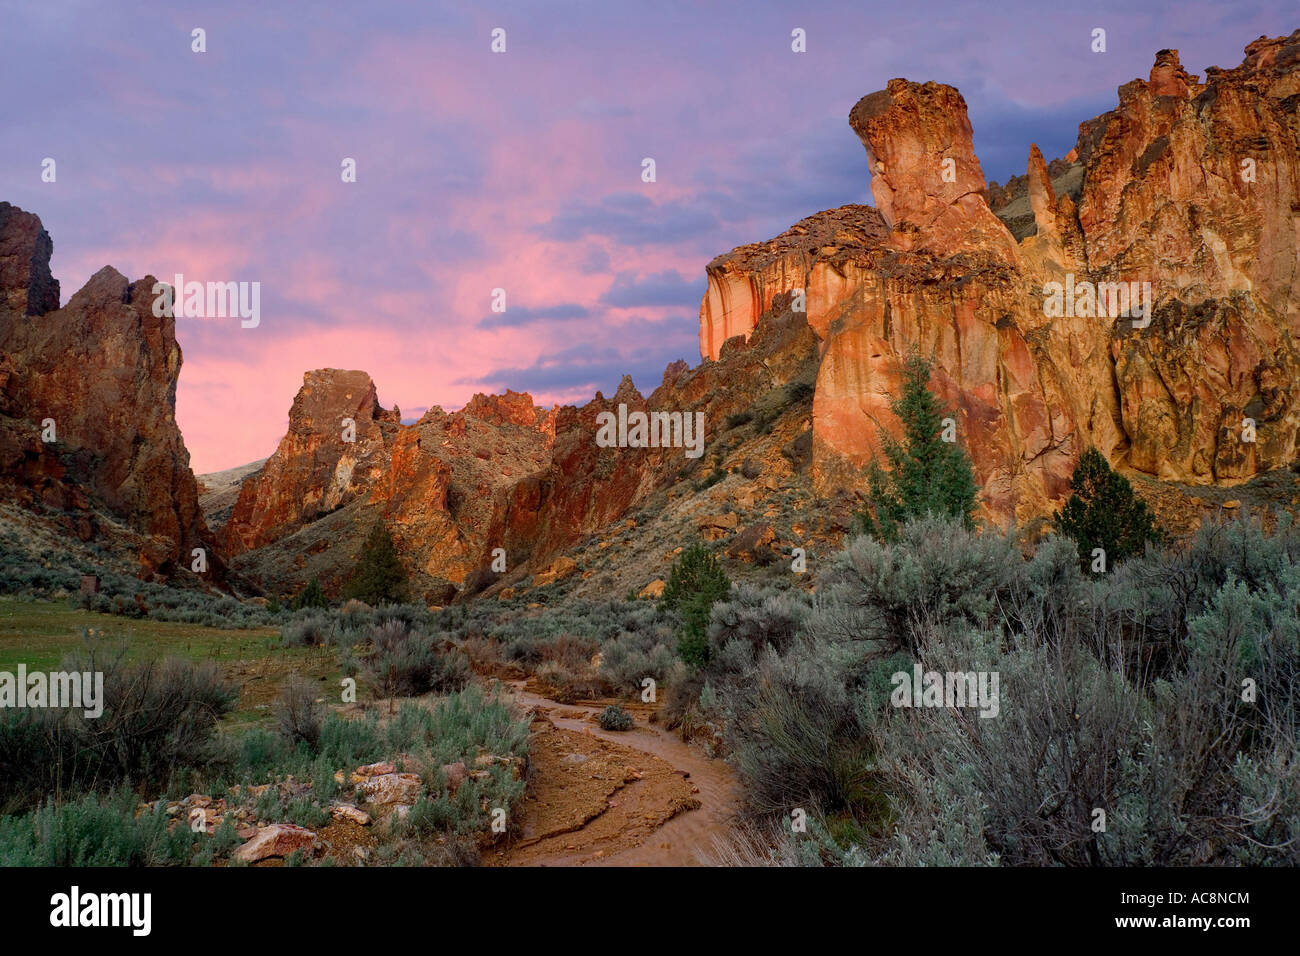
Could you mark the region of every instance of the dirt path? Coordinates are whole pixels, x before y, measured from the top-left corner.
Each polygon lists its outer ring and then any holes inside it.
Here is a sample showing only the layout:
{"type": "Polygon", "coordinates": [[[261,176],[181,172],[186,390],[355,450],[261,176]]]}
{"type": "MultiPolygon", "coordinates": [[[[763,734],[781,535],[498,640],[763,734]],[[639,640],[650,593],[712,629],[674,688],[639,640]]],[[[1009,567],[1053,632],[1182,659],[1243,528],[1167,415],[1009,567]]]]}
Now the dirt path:
{"type": "Polygon", "coordinates": [[[733,777],[725,762],[708,758],[670,733],[647,723],[644,712],[634,712],[636,727],[626,732],[604,732],[597,723],[599,707],[562,704],[530,692],[521,681],[509,684],[520,704],[535,711],[530,748],[530,786],[522,804],[522,836],[509,847],[485,856],[485,864],[511,866],[611,865],[698,866],[700,852],[709,850],[714,837],[726,833],[736,806],[733,777]]]}

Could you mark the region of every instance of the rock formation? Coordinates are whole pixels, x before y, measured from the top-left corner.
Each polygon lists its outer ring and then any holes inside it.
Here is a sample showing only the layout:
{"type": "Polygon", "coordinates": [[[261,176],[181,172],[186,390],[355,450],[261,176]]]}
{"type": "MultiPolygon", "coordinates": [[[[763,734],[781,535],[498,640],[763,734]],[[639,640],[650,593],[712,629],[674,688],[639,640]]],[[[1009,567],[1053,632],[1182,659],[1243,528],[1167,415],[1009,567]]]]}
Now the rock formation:
{"type": "Polygon", "coordinates": [[[172,318],[153,316],[152,276],[132,283],[109,266],[100,271],[60,309],[59,287],[48,271],[52,244],[37,217],[0,202],[0,478],[10,485],[15,498],[32,508],[67,521],[83,540],[94,538],[100,509],[139,535],[138,554],[142,573],[172,574],[178,567],[190,568],[193,547],[208,549],[209,578],[220,578],[221,567],[198,504],[196,483],[175,417],[176,386],[182,360],[172,318]],[[52,420],[55,442],[43,441],[46,420],[52,420]]]}
{"type": "Polygon", "coordinates": [[[1124,85],[1117,110],[1081,124],[1076,150],[1049,166],[1032,146],[1025,179],[987,189],[999,211],[990,209],[962,98],[951,87],[894,80],[853,107],[849,123],[866,147],[876,210],[850,206],[812,216],[770,242],[740,247],[708,265],[709,287],[701,307],[701,355],[715,359],[727,337],[749,335],[769,316],[774,293],[805,290],[808,324],[822,341],[813,420],[815,474],[821,490],[851,484],[878,447],[880,430],[897,428],[888,408],[905,350],[913,345],[936,358],[933,386],[956,412],[959,436],[975,463],[985,515],[1002,522],[1045,514],[1064,493],[1073,466],[1087,445],[1097,445],[1114,464],[1163,479],[1194,483],[1232,483],[1294,461],[1299,420],[1296,278],[1300,275],[1300,130],[1294,105],[1300,89],[1300,30],[1286,38],[1256,40],[1237,70],[1211,69],[1204,84],[1182,70],[1176,50],[1160,51],[1148,80],[1124,85]],[[1154,314],[1150,324],[1081,307],[1073,314],[1050,316],[1044,304],[1045,282],[1150,284],[1154,314]]]}
{"type": "MultiPolygon", "coordinates": [[[[674,362],[648,397],[626,377],[615,392],[577,408],[539,409],[528,394],[478,395],[457,413],[434,408],[410,426],[380,404],[375,385],[364,371],[308,371],[278,450],[242,485],[219,539],[235,570],[278,594],[293,592],[313,575],[334,590],[350,570],[371,522],[384,521],[409,567],[418,597],[437,603],[528,572],[536,583],[589,574],[560,553],[585,540],[599,551],[604,530],[640,504],[690,499],[735,472],[749,521],[734,552],[771,554],[785,546],[771,525],[798,484],[836,502],[835,513],[790,529],[793,535],[841,533],[882,435],[899,427],[889,408],[909,349],[934,357],[932,386],[951,410],[976,470],[983,516],[997,525],[1042,518],[1061,501],[1080,453],[1095,445],[1120,469],[1184,484],[1229,485],[1294,462],[1300,422],[1300,305],[1293,290],[1300,274],[1300,36],[1256,40],[1236,70],[1210,69],[1204,82],[1183,70],[1175,50],[1160,51],[1148,78],[1123,85],[1116,110],[1082,123],[1074,150],[1051,163],[1030,145],[1026,173],[1003,186],[985,184],[963,98],[950,86],[897,79],[854,105],[848,122],[865,147],[876,207],[851,205],[811,215],[773,239],[740,247],[710,262],[700,314],[700,366],[674,362]],[[606,415],[704,414],[707,452],[696,460],[679,447],[604,447],[595,438],[606,415]],[[506,553],[506,576],[486,574],[500,547],[506,553]]],[[[150,314],[149,279],[134,284],[103,270],[62,310],[48,267],[50,242],[36,218],[0,203],[0,469],[32,507],[88,512],[101,504],[140,532],[145,568],[168,570],[189,545],[208,540],[172,411],[180,357],[171,321],[150,314]],[[37,422],[56,418],[61,446],[41,443],[37,422]]],[[[682,521],[713,537],[742,534],[737,514],[719,514],[715,498],[709,512],[682,507],[682,521]]]]}
{"type": "Polygon", "coordinates": [[[535,408],[530,395],[510,392],[503,396],[477,396],[463,409],[449,415],[436,406],[410,427],[401,424],[399,410],[380,406],[374,383],[366,372],[325,369],[308,372],[291,408],[289,429],[274,454],[244,484],[222,535],[223,550],[242,569],[274,588],[294,588],[305,574],[318,575],[329,588],[341,584],[372,521],[383,520],[414,573],[418,593],[430,600],[445,600],[502,543],[499,531],[513,486],[546,465],[554,432],[554,413],[535,408]],[[286,566],[268,566],[247,553],[288,538],[295,559],[286,566]]]}

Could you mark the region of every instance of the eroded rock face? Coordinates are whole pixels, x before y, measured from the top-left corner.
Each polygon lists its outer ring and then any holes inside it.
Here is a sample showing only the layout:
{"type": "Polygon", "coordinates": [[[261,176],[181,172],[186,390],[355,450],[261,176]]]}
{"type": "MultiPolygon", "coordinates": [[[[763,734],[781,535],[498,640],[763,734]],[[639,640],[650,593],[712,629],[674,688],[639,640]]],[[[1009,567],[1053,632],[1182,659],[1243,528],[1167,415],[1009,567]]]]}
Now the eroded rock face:
{"type": "Polygon", "coordinates": [[[789,297],[776,297],[777,309],[747,341],[736,337],[722,349],[719,359],[690,370],[683,361],[670,364],[659,387],[646,398],[626,376],[612,398],[599,394],[585,406],[537,409],[528,395],[476,396],[462,410],[449,414],[436,407],[411,426],[400,425],[376,403],[373,384],[365,373],[309,372],[291,412],[290,430],[260,473],[248,478],[225,532],[234,568],[278,591],[294,591],[314,575],[330,590],[344,580],[371,520],[381,519],[393,535],[419,596],[437,605],[499,579],[499,569],[490,572],[495,548],[506,550],[505,575],[527,570],[535,587],[570,579],[579,568],[561,552],[597,532],[657,491],[685,480],[700,481],[714,465],[710,453],[729,416],[749,408],[756,398],[799,380],[811,384],[819,343],[803,315],[789,311],[789,297]],[[704,456],[691,458],[683,447],[602,447],[597,440],[602,413],[617,415],[620,405],[627,411],[705,416],[704,456]],[[355,447],[339,442],[339,418],[346,413],[359,415],[355,447]]]}
{"type": "MultiPolygon", "coordinates": [[[[298,552],[292,566],[278,575],[295,588],[307,571],[308,557],[319,556],[318,572],[327,587],[337,587],[351,568],[370,523],[382,519],[414,574],[417,596],[438,602],[488,560],[492,548],[502,545],[500,531],[514,484],[547,466],[555,430],[555,414],[536,407],[526,393],[508,392],[502,396],[476,395],[464,409],[450,414],[435,406],[413,425],[401,425],[399,411],[380,406],[374,383],[366,372],[325,369],[308,372],[291,409],[289,431],[259,472],[247,479],[223,532],[223,547],[234,557],[287,539],[338,513],[340,525],[314,538],[288,541],[284,549],[298,552]]],[[[256,576],[264,573],[254,562],[243,561],[240,567],[256,576]]]]}
{"type": "Polygon", "coordinates": [[[964,100],[954,87],[934,83],[918,84],[894,78],[885,89],[862,98],[851,111],[848,121],[865,147],[871,175],[871,187],[877,210],[893,231],[891,243],[904,250],[922,246],[952,254],[971,248],[985,254],[999,254],[1010,263],[1016,260],[1015,243],[984,201],[985,178],[972,144],[972,131],[964,100]]]}
{"type": "Polygon", "coordinates": [[[330,369],[308,371],[289,413],[289,428],[276,451],[256,474],[245,483],[223,533],[224,552],[232,556],[274,540],[296,527],[350,501],[369,488],[390,455],[400,420],[398,410],[388,411],[378,404],[375,386],[366,372],[330,369]]]}
{"type": "Polygon", "coordinates": [[[52,241],[36,215],[24,211],[6,202],[0,202],[0,290],[4,290],[0,308],[18,315],[41,315],[59,308],[60,294],[59,282],[50,275],[49,262],[53,249],[52,241]]]}
{"type": "Polygon", "coordinates": [[[820,491],[861,483],[861,467],[878,452],[881,430],[896,431],[888,399],[898,394],[900,362],[910,346],[936,358],[932,386],[956,413],[959,439],[973,457],[985,515],[1000,521],[1045,515],[1068,489],[1068,478],[1083,449],[1094,444],[1114,463],[1164,479],[1198,483],[1237,481],[1293,461],[1300,418],[1297,373],[1300,182],[1300,33],[1290,37],[1252,42],[1238,70],[1211,70],[1204,85],[1183,70],[1175,50],[1160,51],[1150,77],[1121,87],[1119,109],[1080,125],[1079,143],[1069,156],[1049,165],[1032,146],[1025,178],[995,192],[1008,224],[989,209],[962,97],[950,87],[897,80],[855,105],[849,122],[866,147],[878,212],[854,206],[820,213],[770,242],[743,246],[709,264],[710,287],[701,308],[701,355],[715,358],[725,337],[753,334],[771,312],[775,294],[806,290],[808,323],[821,342],[813,418],[814,472],[820,491]],[[1070,281],[1150,283],[1153,314],[1149,325],[1086,310],[1054,317],[1044,308],[1044,283],[1070,281]],[[1018,244],[1006,226],[1028,214],[1034,221],[1018,244]],[[1242,441],[1248,418],[1258,440],[1242,441]]]}
{"type": "Polygon", "coordinates": [[[83,512],[84,538],[94,537],[92,507],[103,507],[139,535],[141,572],[170,574],[181,566],[189,568],[192,548],[205,548],[211,577],[220,578],[221,565],[198,504],[197,486],[189,465],[189,456],[175,420],[175,394],[182,358],[172,318],[153,316],[152,276],[132,283],[109,266],[100,271],[60,310],[58,284],[49,275],[50,240],[36,217],[0,203],[0,474],[19,485],[18,497],[52,508],[83,512]],[[42,422],[53,420],[57,444],[42,442],[42,422]]]}
{"type": "Polygon", "coordinates": [[[717,361],[726,340],[735,336],[749,337],[762,315],[772,308],[776,297],[806,288],[806,313],[809,324],[822,336],[837,313],[851,297],[855,286],[844,270],[854,250],[876,246],[890,230],[880,213],[869,206],[851,205],[810,216],[771,241],[743,246],[713,260],[706,269],[708,285],[700,310],[701,356],[717,361]]]}

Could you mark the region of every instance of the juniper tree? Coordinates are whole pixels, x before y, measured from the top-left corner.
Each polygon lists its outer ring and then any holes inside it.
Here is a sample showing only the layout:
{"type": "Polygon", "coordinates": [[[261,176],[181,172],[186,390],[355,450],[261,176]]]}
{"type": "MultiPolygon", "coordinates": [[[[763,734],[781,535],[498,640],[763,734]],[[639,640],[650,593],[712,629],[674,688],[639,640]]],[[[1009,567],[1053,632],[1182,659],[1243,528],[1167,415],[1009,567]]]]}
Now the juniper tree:
{"type": "Polygon", "coordinates": [[[409,588],[407,572],[402,564],[391,536],[381,521],[376,521],[368,535],[354,568],[344,588],[343,595],[345,599],[354,598],[373,605],[383,603],[403,603],[409,600],[409,588]]]}
{"type": "Polygon", "coordinates": [[[702,666],[709,661],[710,649],[707,637],[711,608],[715,602],[730,594],[731,584],[715,555],[704,544],[697,543],[686,550],[673,565],[668,582],[660,598],[660,607],[677,612],[683,620],[683,628],[679,636],[678,653],[683,660],[694,666],[702,666]]]}
{"type": "Polygon", "coordinates": [[[290,610],[297,611],[306,608],[328,608],[329,602],[317,577],[313,577],[307,586],[293,598],[290,604],[290,610]]]}
{"type": "Polygon", "coordinates": [[[1147,541],[1160,543],[1162,536],[1145,502],[1136,496],[1130,482],[1112,469],[1102,454],[1094,448],[1089,448],[1082,456],[1071,478],[1071,496],[1054,517],[1057,530],[1075,540],[1084,567],[1091,565],[1094,549],[1103,549],[1107,562],[1114,563],[1143,552],[1147,541]]]}
{"type": "Polygon", "coordinates": [[[890,400],[890,407],[903,426],[902,442],[882,430],[882,450],[888,470],[875,458],[868,467],[868,503],[860,515],[863,530],[888,542],[896,539],[900,526],[909,520],[930,514],[957,518],[972,528],[977,488],[969,458],[957,442],[944,440],[944,419],[948,413],[929,388],[931,363],[913,348],[903,362],[902,394],[890,400]]]}

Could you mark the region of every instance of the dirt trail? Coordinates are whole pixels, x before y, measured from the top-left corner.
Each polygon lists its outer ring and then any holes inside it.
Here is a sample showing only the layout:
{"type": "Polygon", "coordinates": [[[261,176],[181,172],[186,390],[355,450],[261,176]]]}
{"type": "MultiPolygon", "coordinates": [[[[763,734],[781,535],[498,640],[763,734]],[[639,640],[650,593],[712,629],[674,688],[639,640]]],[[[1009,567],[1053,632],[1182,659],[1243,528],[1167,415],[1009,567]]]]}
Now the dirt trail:
{"type": "Polygon", "coordinates": [[[535,711],[530,749],[530,788],[522,804],[522,836],[505,849],[485,855],[485,864],[511,866],[605,865],[700,865],[699,853],[710,849],[715,836],[726,834],[737,805],[733,775],[725,762],[708,758],[673,734],[646,723],[644,711],[633,710],[637,725],[627,732],[606,732],[596,723],[601,707],[562,704],[528,690],[521,680],[509,684],[520,704],[535,711]]]}

